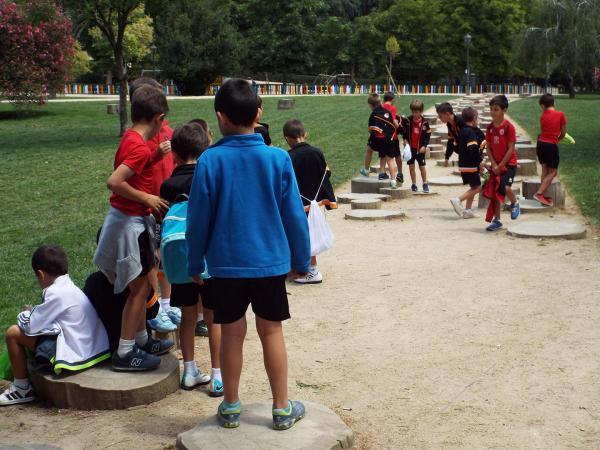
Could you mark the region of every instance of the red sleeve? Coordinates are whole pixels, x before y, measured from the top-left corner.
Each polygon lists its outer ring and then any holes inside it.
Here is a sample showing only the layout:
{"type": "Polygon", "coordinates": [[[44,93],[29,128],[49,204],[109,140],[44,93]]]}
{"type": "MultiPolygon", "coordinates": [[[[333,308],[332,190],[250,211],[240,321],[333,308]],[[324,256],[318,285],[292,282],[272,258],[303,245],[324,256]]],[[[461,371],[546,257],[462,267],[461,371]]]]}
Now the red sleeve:
{"type": "Polygon", "coordinates": [[[120,164],[124,164],[132,170],[136,175],[141,175],[144,169],[148,163],[151,155],[151,153],[148,147],[145,143],[129,142],[124,150],[124,157],[120,164]]]}
{"type": "Polygon", "coordinates": [[[565,116],[564,112],[561,112],[561,114],[560,123],[561,127],[566,125],[567,123],[566,114],[565,116]]]}
{"type": "MultiPolygon", "coordinates": [[[[511,123],[508,130],[508,133],[507,140],[509,144],[512,143],[516,143],[516,130],[515,128],[511,123]]],[[[486,135],[486,139],[487,141],[487,137],[486,135]]]]}

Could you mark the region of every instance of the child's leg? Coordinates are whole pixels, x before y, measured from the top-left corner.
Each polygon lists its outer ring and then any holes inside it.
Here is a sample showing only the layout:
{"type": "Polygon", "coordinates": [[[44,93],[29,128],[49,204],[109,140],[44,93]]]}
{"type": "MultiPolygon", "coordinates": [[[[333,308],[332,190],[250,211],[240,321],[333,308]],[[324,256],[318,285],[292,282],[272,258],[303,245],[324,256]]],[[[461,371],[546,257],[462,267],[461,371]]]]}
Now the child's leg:
{"type": "Polygon", "coordinates": [[[501,210],[503,205],[502,204],[500,201],[496,201],[495,212],[494,217],[499,221],[501,217],[501,210]]]}
{"type": "Polygon", "coordinates": [[[317,266],[317,260],[316,256],[311,256],[310,264],[311,268],[312,269],[316,270],[317,266]]]}
{"type": "Polygon", "coordinates": [[[395,160],[393,157],[386,157],[386,163],[387,163],[390,170],[390,175],[391,179],[395,179],[397,174],[397,168],[395,160]]]}
{"type": "Polygon", "coordinates": [[[508,197],[511,204],[512,205],[516,203],[517,201],[516,196],[512,190],[513,189],[509,186],[506,186],[506,196],[508,197]]]}
{"type": "Polygon", "coordinates": [[[372,147],[368,146],[367,147],[365,155],[364,167],[368,172],[370,169],[373,153],[372,147]]]}
{"type": "Polygon", "coordinates": [[[165,275],[160,271],[158,274],[158,280],[160,288],[160,296],[161,306],[165,307],[167,304],[169,309],[170,309],[171,285],[168,281],[165,275]]]}
{"type": "MultiPolygon", "coordinates": [[[[146,300],[149,290],[148,278],[144,276],[136,279],[129,284],[130,292],[123,310],[121,329],[121,339],[118,350],[119,356],[124,357],[132,348],[136,332],[141,331],[140,326],[141,320],[145,319],[145,306],[146,300]]],[[[145,331],[145,326],[142,327],[145,331]]]]}
{"type": "Polygon", "coordinates": [[[401,156],[399,156],[395,158],[395,160],[397,168],[398,174],[402,174],[403,164],[402,164],[403,162],[401,156]]]}
{"type": "Polygon", "coordinates": [[[288,408],[288,391],[287,355],[283,333],[282,323],[278,321],[269,321],[256,316],[256,325],[263,349],[264,363],[271,387],[273,399],[274,408],[288,408]]]}
{"type": "Polygon", "coordinates": [[[239,399],[239,385],[243,361],[243,345],[247,329],[246,317],[244,316],[235,322],[221,325],[221,347],[220,352],[221,368],[226,402],[231,404],[236,403],[239,399]]]}
{"type": "Polygon", "coordinates": [[[546,171],[545,175],[542,180],[538,193],[545,196],[547,194],[547,190],[548,190],[557,174],[557,169],[547,168],[546,167],[546,171]]]}
{"type": "Polygon", "coordinates": [[[204,308],[204,315],[208,330],[209,345],[211,364],[212,370],[221,368],[220,357],[219,353],[221,346],[221,325],[214,323],[214,311],[208,308],[204,308]]]}
{"type": "Polygon", "coordinates": [[[412,184],[416,184],[416,173],[415,164],[413,163],[411,164],[409,164],[409,170],[412,184]]]}
{"type": "Polygon", "coordinates": [[[182,312],[182,317],[180,331],[180,344],[184,363],[194,361],[194,348],[195,328],[197,321],[197,305],[185,306],[181,308],[182,312]]]}
{"type": "Polygon", "coordinates": [[[466,209],[471,209],[472,207],[475,196],[482,190],[481,186],[474,186],[476,187],[471,187],[471,189],[467,192],[468,196],[466,198],[466,209]]]}
{"type": "MultiPolygon", "coordinates": [[[[13,374],[15,379],[27,379],[27,358],[25,349],[35,350],[37,339],[36,337],[28,336],[16,325],[12,325],[6,332],[5,336],[7,349],[11,364],[13,374]]],[[[28,386],[21,386],[25,388],[28,386]]]]}
{"type": "Polygon", "coordinates": [[[386,159],[385,157],[381,157],[380,159],[379,170],[380,175],[381,173],[386,173],[386,159]]]}
{"type": "Polygon", "coordinates": [[[426,184],[427,182],[427,175],[426,166],[422,165],[419,166],[419,167],[422,180],[423,184],[426,184]]]}

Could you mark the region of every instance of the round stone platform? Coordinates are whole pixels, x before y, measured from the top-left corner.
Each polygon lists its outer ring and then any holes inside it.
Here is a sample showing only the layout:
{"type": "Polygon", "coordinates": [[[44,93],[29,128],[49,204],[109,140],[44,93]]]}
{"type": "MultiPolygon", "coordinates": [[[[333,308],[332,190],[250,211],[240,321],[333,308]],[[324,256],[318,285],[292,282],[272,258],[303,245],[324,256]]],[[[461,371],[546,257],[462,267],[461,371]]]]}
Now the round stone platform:
{"type": "Polygon", "coordinates": [[[388,220],[392,220],[405,218],[406,216],[403,212],[399,211],[395,211],[379,209],[377,210],[352,210],[345,214],[345,219],[352,220],[363,220],[367,221],[388,220]]]}
{"type": "Polygon", "coordinates": [[[584,226],[580,224],[572,222],[567,222],[555,220],[550,220],[546,221],[523,222],[512,224],[508,228],[508,234],[516,237],[525,238],[552,238],[575,239],[580,239],[584,238],[586,234],[586,230],[584,226]]]}
{"type": "Polygon", "coordinates": [[[32,374],[32,383],[37,394],[59,408],[70,408],[86,410],[99,410],[122,409],[144,404],[148,404],[162,399],[179,389],[180,380],[178,360],[173,354],[169,353],[161,357],[161,365],[154,371],[134,373],[113,371],[109,362],[72,375],[61,376],[32,374]]]}
{"type": "Polygon", "coordinates": [[[387,180],[378,180],[377,177],[356,177],[351,180],[351,189],[352,193],[370,193],[375,194],[379,193],[379,189],[390,187],[391,183],[389,179],[387,180]]]}
{"type": "Polygon", "coordinates": [[[382,201],[378,199],[359,199],[351,201],[351,210],[368,210],[381,209],[382,201]]]}
{"type": "MultiPolygon", "coordinates": [[[[458,167],[458,161],[456,160],[449,160],[448,165],[450,167],[458,167]]],[[[439,166],[443,167],[445,166],[445,162],[443,159],[441,160],[436,161],[436,165],[439,166]]]]}
{"type": "Polygon", "coordinates": [[[443,177],[432,178],[428,180],[428,185],[439,186],[462,186],[463,184],[462,178],[457,176],[445,176],[443,177]]]}
{"type": "Polygon", "coordinates": [[[413,192],[411,190],[411,195],[416,196],[432,196],[439,195],[439,193],[434,191],[425,192],[421,191],[413,192]]]}
{"type": "Polygon", "coordinates": [[[282,449],[296,450],[305,449],[325,450],[336,449],[350,449],[354,444],[354,434],[334,412],[322,405],[311,402],[303,402],[306,407],[306,416],[289,430],[283,432],[272,430],[271,404],[265,403],[254,403],[242,406],[241,423],[239,428],[233,429],[225,429],[218,424],[216,416],[211,417],[190,430],[178,435],[176,445],[177,450],[202,450],[253,449],[275,450],[282,449]]]}
{"type": "MultiPolygon", "coordinates": [[[[560,208],[564,208],[565,204],[565,200],[566,196],[565,191],[560,182],[560,181],[555,179],[552,183],[548,190],[548,195],[553,198],[554,206],[560,208]]],[[[541,184],[539,179],[527,179],[522,181],[522,195],[526,198],[533,199],[533,195],[537,192],[541,184]]]]}
{"type": "Polygon", "coordinates": [[[45,444],[0,444],[0,450],[62,450],[61,448],[53,445],[45,444]]]}
{"type": "Polygon", "coordinates": [[[338,194],[336,197],[338,202],[342,204],[351,204],[352,200],[367,199],[378,199],[383,201],[387,201],[391,199],[391,196],[382,194],[371,194],[349,193],[342,194],[338,194]]]}
{"type": "Polygon", "coordinates": [[[411,196],[411,192],[410,189],[406,188],[384,188],[379,190],[380,194],[388,195],[392,199],[396,200],[409,198],[411,196]]]}
{"type": "MultiPolygon", "coordinates": [[[[519,200],[520,210],[522,214],[525,213],[525,214],[540,213],[553,212],[555,208],[541,205],[538,201],[524,198],[520,196],[519,200]]],[[[510,210],[510,205],[505,203],[504,208],[506,210],[510,210]]]]}

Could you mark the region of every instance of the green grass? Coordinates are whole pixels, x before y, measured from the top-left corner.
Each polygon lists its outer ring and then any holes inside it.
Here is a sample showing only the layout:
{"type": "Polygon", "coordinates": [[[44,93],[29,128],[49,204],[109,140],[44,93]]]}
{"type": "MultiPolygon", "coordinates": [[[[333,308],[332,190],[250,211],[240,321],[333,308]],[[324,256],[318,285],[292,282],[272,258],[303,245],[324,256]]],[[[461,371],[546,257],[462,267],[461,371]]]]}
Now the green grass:
{"type": "MultiPolygon", "coordinates": [[[[568,122],[567,129],[569,134],[576,139],[576,145],[560,144],[560,165],[559,170],[561,178],[565,183],[570,193],[580,206],[583,213],[594,221],[596,225],[600,225],[600,152],[597,145],[600,140],[600,129],[597,124],[600,113],[600,95],[581,95],[574,99],[563,97],[557,98],[556,105],[557,109],[565,112],[568,122]]],[[[524,127],[533,139],[539,134],[539,119],[541,112],[538,102],[539,98],[535,97],[517,101],[511,104],[509,113],[520,125],[524,127]]]]}
{"type": "MultiPolygon", "coordinates": [[[[83,102],[51,103],[39,111],[27,115],[17,114],[12,106],[0,103],[0,133],[2,137],[0,177],[2,181],[4,203],[0,233],[0,334],[15,321],[16,315],[25,304],[35,303],[39,298],[39,290],[30,267],[31,253],[41,244],[57,244],[63,246],[69,256],[71,277],[81,287],[86,276],[94,270],[91,260],[95,246],[95,236],[108,208],[108,193],[105,183],[111,171],[114,155],[118,142],[118,117],[106,114],[106,102],[83,102]]],[[[369,112],[365,97],[296,97],[296,110],[279,112],[276,107],[277,98],[265,98],[264,103],[265,112],[264,121],[269,123],[274,145],[285,146],[281,131],[284,121],[294,118],[303,120],[309,133],[309,142],[323,149],[333,173],[333,182],[337,185],[349,179],[362,164],[367,135],[366,125],[369,112]]],[[[173,127],[193,118],[205,118],[218,136],[212,100],[177,100],[170,102],[169,119],[173,127]]],[[[407,112],[409,102],[416,97],[406,96],[396,100],[400,111],[407,112]]],[[[443,97],[424,98],[428,107],[434,102],[442,101],[443,97]]],[[[3,333],[0,350],[4,348],[3,333]]]]}

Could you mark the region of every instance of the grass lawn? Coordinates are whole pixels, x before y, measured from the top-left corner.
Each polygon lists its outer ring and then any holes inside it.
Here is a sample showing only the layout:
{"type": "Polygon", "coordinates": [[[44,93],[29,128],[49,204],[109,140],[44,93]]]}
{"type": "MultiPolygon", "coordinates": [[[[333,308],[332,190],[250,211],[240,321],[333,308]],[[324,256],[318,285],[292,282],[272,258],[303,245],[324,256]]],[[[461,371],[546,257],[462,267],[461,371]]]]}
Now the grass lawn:
{"type": "MultiPolygon", "coordinates": [[[[4,349],[3,333],[25,304],[35,303],[39,298],[40,292],[30,266],[30,258],[35,248],[43,244],[57,244],[63,246],[69,256],[71,276],[80,287],[94,268],[91,261],[95,245],[95,236],[108,208],[108,193],[105,183],[112,169],[114,155],[118,142],[118,117],[106,114],[106,102],[50,103],[35,114],[24,116],[16,114],[12,106],[0,103],[0,133],[2,137],[0,177],[4,194],[3,214],[0,223],[0,349],[4,349]]],[[[312,144],[323,149],[333,174],[333,182],[337,185],[349,179],[361,167],[367,136],[366,127],[369,111],[365,96],[349,97],[297,97],[295,111],[279,111],[276,107],[277,98],[264,98],[265,121],[269,123],[274,145],[283,146],[282,127],[286,120],[297,118],[304,121],[312,144]]],[[[211,100],[177,100],[170,102],[171,110],[168,117],[173,127],[193,118],[206,118],[217,136],[216,122],[211,100]]],[[[418,96],[402,96],[395,101],[400,111],[407,114],[410,101],[418,96]]],[[[424,97],[426,108],[447,97],[424,97]]]]}
{"type": "MultiPolygon", "coordinates": [[[[565,183],[570,193],[579,204],[584,214],[591,218],[596,224],[600,226],[600,152],[598,148],[598,143],[600,139],[600,129],[598,125],[598,118],[600,114],[600,95],[581,95],[574,99],[563,97],[556,98],[556,108],[566,113],[568,122],[567,129],[569,134],[576,139],[576,145],[560,144],[560,163],[559,170],[561,178],[565,183]]],[[[541,112],[538,102],[539,98],[535,97],[517,101],[511,104],[509,113],[519,124],[525,128],[533,139],[539,134],[539,119],[541,112]]]]}

